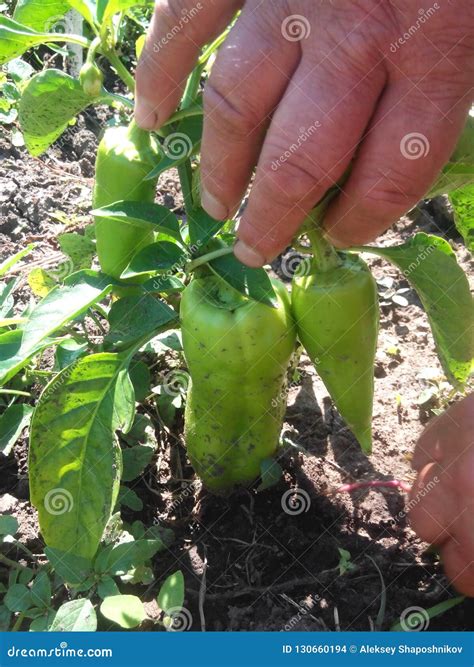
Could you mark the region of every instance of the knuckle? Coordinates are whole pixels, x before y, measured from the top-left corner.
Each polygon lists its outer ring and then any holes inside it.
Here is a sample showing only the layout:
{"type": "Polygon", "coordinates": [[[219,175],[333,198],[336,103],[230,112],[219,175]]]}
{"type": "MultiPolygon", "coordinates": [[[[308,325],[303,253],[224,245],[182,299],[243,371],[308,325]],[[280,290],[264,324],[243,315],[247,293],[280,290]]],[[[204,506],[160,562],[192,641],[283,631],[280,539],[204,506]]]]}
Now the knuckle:
{"type": "Polygon", "coordinates": [[[228,84],[225,89],[211,80],[206,85],[204,96],[204,108],[207,121],[211,123],[213,129],[227,139],[242,140],[246,139],[258,129],[259,123],[257,116],[243,98],[235,101],[238,96],[238,89],[228,84]]]}
{"type": "Polygon", "coordinates": [[[330,186],[331,182],[327,174],[307,156],[291,156],[287,161],[281,162],[283,154],[269,161],[269,166],[265,170],[268,175],[268,184],[271,185],[273,202],[285,206],[294,206],[312,199],[318,190],[325,190],[330,186]]]}
{"type": "Polygon", "coordinates": [[[203,21],[193,21],[191,13],[197,5],[189,0],[159,0],[155,8],[155,15],[159,20],[161,31],[178,39],[184,36],[198,43],[200,39],[199,33],[203,21]]]}

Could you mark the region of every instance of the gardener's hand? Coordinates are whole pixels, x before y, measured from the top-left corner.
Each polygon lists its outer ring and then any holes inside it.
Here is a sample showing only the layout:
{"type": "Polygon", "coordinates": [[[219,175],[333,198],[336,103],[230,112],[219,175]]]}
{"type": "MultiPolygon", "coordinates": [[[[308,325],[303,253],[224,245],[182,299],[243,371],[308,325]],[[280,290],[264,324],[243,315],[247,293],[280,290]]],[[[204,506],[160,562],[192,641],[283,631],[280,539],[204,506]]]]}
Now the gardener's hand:
{"type": "Polygon", "coordinates": [[[421,10],[419,0],[265,0],[158,0],[150,32],[137,71],[137,121],[143,128],[157,128],[174,112],[201,47],[220,34],[240,6],[243,12],[218,55],[205,91],[205,124],[202,151],[203,205],[214,218],[223,219],[233,214],[245,192],[255,165],[257,169],[250,199],[241,223],[236,253],[246,264],[257,266],[271,259],[290,242],[310,208],[338,181],[354,158],[352,174],[328,214],[325,223],[331,238],[341,246],[371,241],[424,195],[453,150],[473,98],[474,62],[474,2],[463,0],[430,3],[429,9],[421,10]]]}
{"type": "Polygon", "coordinates": [[[449,408],[447,412],[431,421],[417,444],[413,464],[419,475],[410,495],[410,517],[414,528],[420,537],[427,542],[439,545],[446,573],[458,590],[469,596],[474,596],[474,394],[449,408]]]}

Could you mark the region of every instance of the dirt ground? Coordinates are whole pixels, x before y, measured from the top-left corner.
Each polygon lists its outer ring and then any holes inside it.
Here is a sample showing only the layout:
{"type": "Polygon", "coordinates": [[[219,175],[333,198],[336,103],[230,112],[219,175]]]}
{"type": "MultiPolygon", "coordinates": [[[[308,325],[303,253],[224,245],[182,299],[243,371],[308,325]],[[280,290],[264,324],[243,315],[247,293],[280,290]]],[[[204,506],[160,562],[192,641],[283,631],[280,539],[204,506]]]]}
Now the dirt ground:
{"type": "MultiPolygon", "coordinates": [[[[427,609],[453,595],[436,554],[419,541],[407,523],[404,511],[405,494],[396,490],[361,491],[350,494],[332,494],[340,485],[350,481],[395,479],[411,482],[414,478],[409,461],[417,439],[431,413],[421,397],[430,377],[439,383],[440,408],[447,393],[427,319],[413,290],[402,293],[408,304],[384,299],[376,369],[374,417],[374,454],[366,459],[342,422],[308,359],[303,355],[299,364],[299,379],[291,385],[283,436],[306,452],[288,444],[279,457],[285,476],[275,487],[260,493],[245,489],[228,498],[217,498],[202,490],[199,484],[189,485],[194,477],[185,455],[179,415],[173,434],[161,434],[162,452],[141,478],[130,484],[145,503],[142,512],[123,511],[124,519],[172,527],[177,537],[168,551],[157,556],[153,564],[157,583],[134,591],[148,602],[148,612],[152,615],[158,584],[170,573],[182,568],[186,582],[186,607],[193,630],[348,630],[389,629],[408,607],[427,609]],[[350,570],[340,572],[340,548],[350,552],[350,570]],[[283,510],[289,490],[295,488],[293,513],[283,510]],[[171,473],[178,468],[184,481],[174,481],[171,473]]],[[[55,236],[66,229],[58,210],[67,216],[67,231],[78,230],[90,222],[92,177],[97,140],[104,118],[96,113],[83,115],[59,143],[38,160],[28,156],[23,149],[12,148],[7,137],[0,138],[0,260],[33,241],[37,244],[27,266],[54,267],[61,256],[55,236]]],[[[43,552],[34,512],[28,501],[26,433],[9,457],[0,456],[0,511],[14,514],[20,521],[22,540],[35,553],[43,552]]],[[[403,219],[379,241],[384,244],[398,244],[417,229],[444,235],[451,241],[461,264],[472,276],[472,259],[453,231],[451,216],[443,199],[421,205],[415,217],[403,219]]],[[[474,600],[467,600],[429,623],[429,630],[473,630],[474,600]]],[[[158,201],[178,211],[182,203],[174,173],[160,179],[158,201]]],[[[377,278],[392,278],[394,291],[409,287],[401,274],[378,258],[369,260],[377,278]]],[[[25,275],[16,297],[26,303],[31,297],[25,275]]],[[[284,256],[273,267],[281,276],[284,256]]]]}

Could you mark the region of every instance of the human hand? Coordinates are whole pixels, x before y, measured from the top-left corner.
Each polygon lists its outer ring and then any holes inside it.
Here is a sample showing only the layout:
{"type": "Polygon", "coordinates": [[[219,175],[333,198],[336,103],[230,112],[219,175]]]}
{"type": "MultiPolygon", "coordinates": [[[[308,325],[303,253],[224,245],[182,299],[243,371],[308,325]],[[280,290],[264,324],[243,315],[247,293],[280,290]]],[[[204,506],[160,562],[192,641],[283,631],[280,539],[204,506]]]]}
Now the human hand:
{"type": "Polygon", "coordinates": [[[340,247],[370,242],[421,199],[452,152],[473,99],[474,61],[474,3],[461,0],[435,3],[424,11],[417,0],[352,0],[266,0],[158,0],[148,38],[137,71],[136,121],[147,130],[160,127],[174,111],[202,46],[220,34],[240,6],[243,12],[217,56],[204,95],[205,116],[201,165],[203,207],[217,220],[234,215],[257,166],[249,201],[240,224],[235,254],[249,266],[261,266],[288,246],[307,214],[330,187],[338,182],[351,163],[351,175],[326,214],[325,225],[329,237],[340,247]]]}
{"type": "Polygon", "coordinates": [[[431,421],[419,440],[414,454],[413,465],[419,474],[412,489],[408,506],[411,522],[415,531],[423,540],[439,546],[446,574],[460,592],[474,597],[474,394],[453,405],[448,411],[431,421]]]}

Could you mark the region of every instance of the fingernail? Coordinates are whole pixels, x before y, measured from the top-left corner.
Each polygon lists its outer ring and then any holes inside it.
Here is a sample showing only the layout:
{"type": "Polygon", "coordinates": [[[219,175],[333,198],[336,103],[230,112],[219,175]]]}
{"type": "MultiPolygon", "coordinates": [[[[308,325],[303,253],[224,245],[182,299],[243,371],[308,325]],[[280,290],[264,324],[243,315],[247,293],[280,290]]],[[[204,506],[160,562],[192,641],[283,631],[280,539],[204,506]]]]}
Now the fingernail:
{"type": "Polygon", "coordinates": [[[135,120],[139,127],[145,130],[153,130],[159,128],[159,119],[154,105],[143,98],[139,98],[136,102],[134,116],[135,114],[135,120]]]}
{"type": "Polygon", "coordinates": [[[244,264],[252,268],[259,268],[263,266],[266,262],[265,258],[256,250],[246,244],[242,241],[238,240],[234,247],[234,253],[238,260],[244,264]]]}
{"type": "Polygon", "coordinates": [[[224,220],[228,218],[228,210],[226,206],[222,204],[219,200],[207,191],[206,189],[202,188],[201,191],[201,201],[202,207],[206,210],[209,215],[217,220],[224,220]]]}

